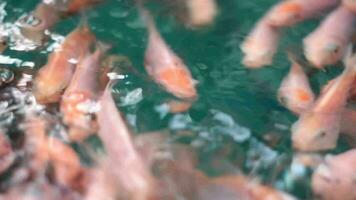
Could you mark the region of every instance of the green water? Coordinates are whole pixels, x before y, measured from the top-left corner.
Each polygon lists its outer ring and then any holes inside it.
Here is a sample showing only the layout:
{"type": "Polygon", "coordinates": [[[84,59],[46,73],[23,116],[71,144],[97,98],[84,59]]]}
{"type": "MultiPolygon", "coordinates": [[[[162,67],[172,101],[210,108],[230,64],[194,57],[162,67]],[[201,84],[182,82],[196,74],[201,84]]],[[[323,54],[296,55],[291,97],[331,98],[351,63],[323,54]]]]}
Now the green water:
{"type": "MultiPolygon", "coordinates": [[[[311,198],[308,187],[308,172],[298,181],[291,182],[288,178],[293,150],[291,149],[289,128],[297,118],[279,104],[276,99],[276,92],[281,80],[289,68],[289,64],[285,54],[285,49],[292,48],[296,49],[300,48],[302,38],[318,24],[318,20],[311,20],[290,29],[285,30],[280,45],[279,51],[272,65],[258,70],[247,70],[241,63],[242,54],[239,48],[240,43],[256,22],[276,0],[218,0],[219,14],[214,25],[202,30],[190,30],[170,16],[166,8],[156,6],[155,17],[161,33],[167,42],[189,67],[193,75],[198,81],[199,99],[187,113],[175,115],[157,111],[169,95],[152,83],[129,72],[125,73],[127,77],[116,85],[114,92],[120,110],[124,112],[133,129],[138,133],[157,130],[168,129],[174,130],[171,136],[179,142],[191,144],[197,148],[200,153],[201,168],[212,175],[222,174],[223,169],[211,169],[210,164],[211,158],[215,156],[227,161],[235,167],[254,177],[259,177],[264,183],[269,184],[292,193],[303,199],[311,198]],[[131,105],[125,105],[124,99],[131,91],[136,91],[135,100],[131,105]],[[274,146],[264,138],[270,132],[279,139],[274,146]],[[179,134],[180,130],[190,130],[191,134],[179,134]]],[[[112,44],[113,48],[110,53],[126,55],[130,58],[136,68],[140,73],[145,74],[143,67],[143,58],[146,42],[146,31],[134,6],[126,0],[108,0],[107,3],[98,6],[86,13],[90,26],[100,40],[112,44]]],[[[35,8],[39,0],[1,0],[6,3],[5,9],[7,13],[4,22],[13,22],[21,16],[35,8]]],[[[36,69],[46,62],[47,50],[43,49],[33,51],[16,51],[9,49],[3,54],[22,60],[34,62],[36,69]]],[[[336,75],[341,69],[329,67],[326,71],[315,73],[311,78],[311,83],[316,91],[331,77],[336,75]]],[[[65,36],[79,24],[80,16],[75,16],[62,21],[54,27],[53,32],[65,36]]],[[[20,66],[12,65],[7,65],[11,68],[20,66]]],[[[50,41],[47,47],[54,42],[50,41]]]]}

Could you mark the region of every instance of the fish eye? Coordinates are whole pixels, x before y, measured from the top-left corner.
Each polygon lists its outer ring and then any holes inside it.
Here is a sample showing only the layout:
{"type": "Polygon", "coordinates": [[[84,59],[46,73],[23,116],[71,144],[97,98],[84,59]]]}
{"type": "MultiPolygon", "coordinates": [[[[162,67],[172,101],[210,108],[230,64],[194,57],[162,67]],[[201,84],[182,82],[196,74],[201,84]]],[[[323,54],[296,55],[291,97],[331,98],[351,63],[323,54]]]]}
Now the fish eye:
{"type": "Polygon", "coordinates": [[[316,138],[320,139],[325,137],[327,135],[326,131],[320,131],[316,136],[316,138]]]}
{"type": "Polygon", "coordinates": [[[278,99],[281,104],[283,105],[287,105],[288,100],[287,99],[286,97],[282,96],[281,95],[278,99]]]}
{"type": "Polygon", "coordinates": [[[338,45],[333,43],[330,43],[326,45],[326,49],[328,52],[336,54],[339,53],[339,49],[340,49],[338,45]]]}

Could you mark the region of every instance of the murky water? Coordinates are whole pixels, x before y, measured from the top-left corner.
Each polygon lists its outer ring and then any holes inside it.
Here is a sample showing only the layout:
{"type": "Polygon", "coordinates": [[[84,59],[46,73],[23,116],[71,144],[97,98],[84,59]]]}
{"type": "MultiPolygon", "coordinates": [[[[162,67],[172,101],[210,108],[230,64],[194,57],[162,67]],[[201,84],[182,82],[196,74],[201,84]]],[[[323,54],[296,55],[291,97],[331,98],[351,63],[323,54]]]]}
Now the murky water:
{"type": "MultiPolygon", "coordinates": [[[[164,101],[171,96],[151,82],[134,73],[127,72],[113,90],[118,104],[136,133],[168,129],[173,130],[172,138],[180,142],[190,144],[200,151],[200,167],[212,175],[220,174],[227,170],[232,171],[243,171],[253,177],[258,177],[266,183],[293,193],[303,199],[308,199],[309,195],[308,183],[309,171],[300,166],[291,165],[292,153],[290,142],[290,126],[297,119],[290,112],[280,106],[276,98],[276,91],[281,80],[289,68],[285,50],[289,48],[298,49],[301,44],[301,39],[318,24],[318,20],[311,20],[286,31],[280,45],[280,50],[272,66],[257,70],[247,70],[241,63],[241,52],[238,46],[257,20],[277,0],[258,0],[254,1],[238,0],[219,0],[219,15],[214,26],[201,30],[189,30],[171,16],[167,8],[157,6],[155,15],[160,31],[167,42],[189,67],[198,83],[199,99],[187,113],[173,115],[168,113],[164,101]],[[224,160],[227,165],[211,167],[214,159],[224,160]]],[[[128,0],[109,0],[104,4],[100,5],[86,13],[90,26],[100,40],[113,45],[111,53],[129,56],[139,74],[146,75],[143,66],[143,58],[146,42],[146,29],[136,9],[128,0]]],[[[34,49],[34,44],[24,38],[19,38],[18,28],[14,22],[20,17],[34,9],[39,0],[1,0],[0,5],[0,35],[9,37],[10,47],[0,57],[0,66],[15,70],[27,69],[29,74],[33,73],[31,69],[37,69],[45,63],[48,55],[64,36],[77,26],[81,17],[77,16],[62,20],[51,32],[51,39],[42,49],[34,49]]],[[[339,72],[340,68],[331,67],[326,70],[315,73],[310,80],[316,90],[328,80],[339,72]]],[[[11,120],[9,115],[6,119],[11,120]]]]}

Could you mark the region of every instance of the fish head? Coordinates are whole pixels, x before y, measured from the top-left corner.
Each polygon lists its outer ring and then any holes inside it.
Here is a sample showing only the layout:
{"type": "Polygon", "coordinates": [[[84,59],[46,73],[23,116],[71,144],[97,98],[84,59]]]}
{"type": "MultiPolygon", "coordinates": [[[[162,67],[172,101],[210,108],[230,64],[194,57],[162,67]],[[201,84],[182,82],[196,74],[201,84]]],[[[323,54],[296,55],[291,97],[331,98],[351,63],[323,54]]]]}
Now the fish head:
{"type": "Polygon", "coordinates": [[[344,45],[339,41],[335,39],[325,38],[321,37],[317,38],[313,37],[309,37],[304,40],[304,52],[307,59],[310,62],[316,67],[318,68],[322,68],[326,65],[334,64],[341,59],[345,51],[345,45],[344,45]]]}
{"type": "Polygon", "coordinates": [[[259,68],[263,66],[268,65],[272,63],[273,56],[275,53],[274,47],[271,48],[269,45],[266,45],[259,42],[252,37],[248,37],[243,43],[242,42],[241,49],[245,55],[242,61],[243,64],[251,68],[259,68]]]}
{"type": "Polygon", "coordinates": [[[271,9],[272,10],[268,13],[267,18],[272,25],[277,26],[291,26],[293,25],[300,20],[302,19],[301,14],[303,11],[303,7],[299,2],[295,1],[286,1],[282,3],[271,9]]]}
{"type": "Polygon", "coordinates": [[[292,140],[294,148],[301,151],[317,151],[330,149],[335,147],[338,137],[340,127],[338,122],[340,121],[340,115],[336,114],[313,113],[312,112],[308,113],[304,113],[299,119],[296,123],[294,123],[291,129],[292,133],[292,140]]]}

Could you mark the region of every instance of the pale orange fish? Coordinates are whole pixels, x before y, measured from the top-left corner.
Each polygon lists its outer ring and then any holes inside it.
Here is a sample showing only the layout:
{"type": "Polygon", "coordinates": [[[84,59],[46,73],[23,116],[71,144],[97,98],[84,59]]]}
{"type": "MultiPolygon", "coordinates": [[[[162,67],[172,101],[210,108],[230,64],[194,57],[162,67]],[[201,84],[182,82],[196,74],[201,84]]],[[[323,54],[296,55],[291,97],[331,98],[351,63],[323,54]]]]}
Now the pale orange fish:
{"type": "Polygon", "coordinates": [[[75,70],[75,72],[69,85],[63,94],[60,106],[60,109],[63,114],[63,122],[69,126],[69,138],[74,141],[79,141],[84,139],[89,135],[97,131],[97,124],[95,118],[95,113],[97,110],[97,101],[103,90],[101,87],[101,72],[102,74],[101,64],[104,56],[108,48],[99,43],[94,53],[87,52],[80,60],[75,70]]]}
{"type": "Polygon", "coordinates": [[[20,24],[20,29],[22,34],[33,41],[37,44],[42,44],[45,38],[44,31],[51,28],[54,25],[60,20],[61,16],[60,12],[53,6],[45,3],[40,3],[32,13],[19,20],[20,24]]]}
{"type": "Polygon", "coordinates": [[[218,12],[217,4],[216,4],[215,0],[187,0],[185,1],[187,12],[188,10],[187,14],[186,19],[189,26],[194,27],[200,27],[209,25],[213,23],[216,16],[218,12]]]}
{"type": "Polygon", "coordinates": [[[151,77],[160,85],[166,90],[174,95],[179,98],[193,100],[197,98],[197,92],[195,87],[196,83],[187,67],[184,63],[171,49],[165,42],[158,31],[154,22],[154,21],[148,11],[142,8],[141,11],[147,22],[148,32],[148,43],[145,54],[145,66],[146,70],[151,77]]]}
{"type": "Polygon", "coordinates": [[[295,198],[287,194],[274,189],[270,187],[261,185],[252,181],[245,177],[241,175],[227,175],[219,177],[212,178],[209,184],[201,188],[199,195],[199,200],[205,200],[224,199],[231,200],[235,199],[248,200],[295,200],[295,198]]]}
{"type": "Polygon", "coordinates": [[[256,24],[252,31],[243,42],[240,47],[244,55],[242,62],[244,65],[250,68],[259,68],[268,65],[272,64],[273,58],[277,50],[280,36],[279,30],[276,28],[269,25],[267,19],[263,18],[256,24]]]}
{"type": "Polygon", "coordinates": [[[342,0],[342,5],[346,8],[353,12],[354,13],[356,13],[356,2],[353,0],[342,0]]]}
{"type": "Polygon", "coordinates": [[[95,37],[90,30],[86,25],[81,25],[67,36],[61,47],[50,54],[47,64],[40,69],[34,81],[33,92],[35,97],[38,102],[43,104],[52,103],[58,102],[61,96],[65,89],[68,85],[72,78],[74,71],[76,63],[81,56],[88,50],[89,46],[95,39],[95,37]]]}
{"type": "Polygon", "coordinates": [[[111,83],[109,83],[99,101],[100,105],[100,110],[97,115],[97,119],[99,127],[98,135],[103,143],[110,162],[110,168],[116,180],[120,185],[124,192],[122,191],[123,199],[148,199],[154,196],[155,191],[154,188],[155,181],[150,171],[145,164],[143,159],[138,152],[133,143],[131,133],[127,125],[120,112],[118,111],[111,93],[111,83]]]}
{"type": "Polygon", "coordinates": [[[72,15],[77,13],[90,7],[103,2],[106,0],[70,0],[65,2],[66,3],[65,7],[63,11],[68,15],[72,15]]]}
{"type": "Polygon", "coordinates": [[[307,0],[289,0],[287,1],[282,1],[273,6],[267,14],[266,17],[268,22],[272,25],[278,27],[294,26],[297,23],[312,17],[320,15],[321,13],[330,9],[336,6],[341,0],[311,0],[313,1],[307,0]]]}
{"type": "Polygon", "coordinates": [[[354,82],[356,71],[356,55],[348,55],[345,59],[345,68],[343,72],[328,89],[321,94],[309,111],[305,112],[300,116],[298,121],[291,127],[293,146],[297,149],[303,151],[314,151],[330,149],[335,147],[340,130],[340,125],[341,115],[345,107],[346,102],[350,94],[350,90],[354,82]]]}
{"type": "Polygon", "coordinates": [[[333,156],[326,156],[325,160],[315,171],[312,178],[312,187],[316,198],[323,200],[352,200],[356,198],[355,184],[356,158],[356,150],[348,150],[350,151],[333,156]]]}
{"type": "Polygon", "coordinates": [[[308,78],[305,73],[301,65],[295,61],[296,60],[291,59],[292,65],[289,72],[287,76],[282,80],[281,85],[278,91],[278,98],[281,103],[287,108],[298,115],[302,113],[310,108],[314,102],[315,96],[310,86],[308,78]]]}
{"type": "Polygon", "coordinates": [[[326,19],[320,24],[318,28],[311,33],[303,40],[304,46],[304,53],[309,62],[311,62],[314,66],[318,68],[322,68],[326,65],[334,64],[341,59],[346,52],[347,46],[351,41],[352,36],[355,31],[356,16],[350,11],[343,6],[339,6],[339,7],[326,17],[326,19]]]}
{"type": "Polygon", "coordinates": [[[11,144],[7,136],[4,132],[0,131],[0,175],[1,175],[14,163],[16,156],[11,144]]]}

